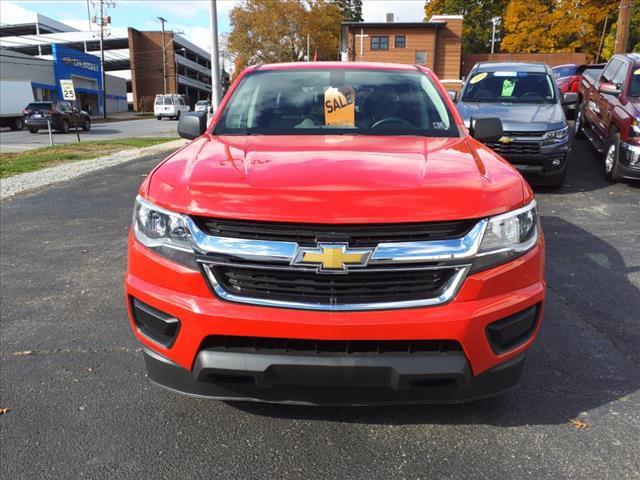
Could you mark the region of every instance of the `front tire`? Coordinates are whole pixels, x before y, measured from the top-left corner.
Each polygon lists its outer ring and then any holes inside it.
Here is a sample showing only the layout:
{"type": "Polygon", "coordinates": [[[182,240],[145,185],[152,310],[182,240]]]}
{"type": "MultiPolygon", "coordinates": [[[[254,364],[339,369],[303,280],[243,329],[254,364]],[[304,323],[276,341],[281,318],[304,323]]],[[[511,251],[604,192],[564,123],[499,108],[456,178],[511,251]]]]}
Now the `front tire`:
{"type": "Polygon", "coordinates": [[[91,125],[91,121],[88,117],[83,123],[82,126],[82,130],[85,131],[90,131],[91,125]]]}
{"type": "Polygon", "coordinates": [[[63,118],[62,125],[62,132],[65,133],[69,133],[70,129],[70,126],[68,120],[64,119],[63,118]]]}
{"type": "Polygon", "coordinates": [[[157,116],[156,119],[160,121],[161,119],[162,121],[162,117],[161,116],[157,116]]]}
{"type": "Polygon", "coordinates": [[[37,134],[38,133],[38,129],[36,128],[28,128],[29,133],[33,134],[37,134]]]}
{"type": "Polygon", "coordinates": [[[604,174],[606,179],[611,182],[617,182],[621,180],[621,176],[619,172],[619,162],[620,146],[619,148],[620,140],[619,133],[615,132],[611,136],[609,144],[607,148],[604,160],[604,174]]]}

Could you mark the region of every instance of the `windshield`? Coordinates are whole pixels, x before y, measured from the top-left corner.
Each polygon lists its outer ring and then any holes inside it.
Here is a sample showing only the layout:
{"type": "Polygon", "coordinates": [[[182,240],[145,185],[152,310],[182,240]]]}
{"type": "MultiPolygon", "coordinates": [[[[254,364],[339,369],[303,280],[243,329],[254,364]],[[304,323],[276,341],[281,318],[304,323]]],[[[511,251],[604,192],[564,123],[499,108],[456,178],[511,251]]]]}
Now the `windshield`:
{"type": "Polygon", "coordinates": [[[248,75],[236,89],[215,128],[215,134],[338,134],[397,135],[458,136],[459,132],[448,109],[433,82],[424,73],[399,71],[319,69],[299,70],[283,71],[260,71],[248,75]]]}
{"type": "Polygon", "coordinates": [[[634,69],[633,74],[631,78],[631,83],[629,89],[629,96],[636,97],[640,97],[640,66],[636,66],[634,69]]]}
{"type": "Polygon", "coordinates": [[[208,101],[199,101],[195,103],[197,104],[195,105],[199,105],[204,106],[208,105],[208,101]]]}
{"type": "Polygon", "coordinates": [[[551,77],[545,73],[517,72],[500,71],[477,73],[470,78],[461,101],[468,102],[530,103],[535,104],[550,104],[555,103],[555,95],[551,77]]]}

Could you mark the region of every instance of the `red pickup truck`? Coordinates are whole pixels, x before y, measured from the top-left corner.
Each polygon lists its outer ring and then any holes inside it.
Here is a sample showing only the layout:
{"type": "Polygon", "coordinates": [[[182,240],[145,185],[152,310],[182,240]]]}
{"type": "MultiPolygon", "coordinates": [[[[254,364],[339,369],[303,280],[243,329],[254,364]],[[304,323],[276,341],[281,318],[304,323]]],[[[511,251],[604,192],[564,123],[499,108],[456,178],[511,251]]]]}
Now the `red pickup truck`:
{"type": "Polygon", "coordinates": [[[321,404],[362,404],[400,402],[456,402],[487,397],[513,387],[521,373],[525,354],[539,330],[545,296],[544,243],[535,200],[528,184],[510,164],[480,142],[495,142],[504,134],[497,118],[472,119],[468,130],[435,75],[424,67],[394,64],[317,62],[253,66],[243,72],[228,92],[207,129],[200,113],[181,114],[178,132],[193,141],[158,165],[144,181],[135,203],[125,286],[132,329],[142,345],[150,380],[175,391],[207,397],[321,404]]]}
{"type": "Polygon", "coordinates": [[[595,77],[584,73],[580,87],[580,93],[583,100],[576,116],[575,133],[578,138],[585,137],[604,157],[604,174],[609,181],[618,181],[622,179],[640,179],[640,54],[616,54],[607,64],[600,74],[595,77]]]}

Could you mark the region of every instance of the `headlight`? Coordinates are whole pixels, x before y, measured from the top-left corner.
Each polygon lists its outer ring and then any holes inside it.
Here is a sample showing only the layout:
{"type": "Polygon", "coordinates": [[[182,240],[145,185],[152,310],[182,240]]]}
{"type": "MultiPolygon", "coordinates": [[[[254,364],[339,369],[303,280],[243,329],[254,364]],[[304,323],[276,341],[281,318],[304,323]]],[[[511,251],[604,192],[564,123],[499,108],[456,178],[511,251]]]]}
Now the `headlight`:
{"type": "Polygon", "coordinates": [[[547,131],[543,136],[543,140],[554,140],[552,141],[562,140],[566,139],[568,136],[568,132],[569,128],[570,127],[566,126],[562,128],[557,130],[547,131]]]}
{"type": "Polygon", "coordinates": [[[191,268],[197,268],[194,252],[191,245],[191,235],[183,216],[157,206],[139,196],[137,196],[135,204],[133,218],[133,229],[135,238],[141,243],[161,255],[191,268]]]}
{"type": "Polygon", "coordinates": [[[538,240],[539,232],[539,219],[536,201],[534,200],[526,206],[510,212],[489,218],[472,270],[476,271],[491,267],[506,262],[523,254],[533,248],[538,240]]]}

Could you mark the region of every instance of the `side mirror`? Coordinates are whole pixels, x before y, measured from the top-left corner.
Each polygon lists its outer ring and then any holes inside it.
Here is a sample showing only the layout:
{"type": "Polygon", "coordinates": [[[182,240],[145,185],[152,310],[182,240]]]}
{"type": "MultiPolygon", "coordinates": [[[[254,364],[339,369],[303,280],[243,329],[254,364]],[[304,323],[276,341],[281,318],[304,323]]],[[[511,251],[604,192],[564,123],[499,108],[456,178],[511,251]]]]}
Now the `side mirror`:
{"type": "Polygon", "coordinates": [[[562,100],[562,104],[564,105],[568,105],[575,104],[579,103],[579,94],[575,92],[568,92],[563,94],[562,100]]]}
{"type": "Polygon", "coordinates": [[[452,90],[448,90],[447,92],[449,96],[449,97],[454,103],[457,99],[457,92],[452,90]]]}
{"type": "Polygon", "coordinates": [[[472,137],[481,142],[486,143],[493,143],[498,141],[503,135],[503,128],[501,120],[499,118],[492,117],[488,118],[470,118],[470,133],[472,137]]]}
{"type": "Polygon", "coordinates": [[[605,83],[600,83],[599,88],[598,86],[598,91],[604,94],[614,95],[615,96],[620,95],[621,91],[616,84],[604,82],[605,83]]]}
{"type": "Polygon", "coordinates": [[[206,123],[207,119],[205,114],[202,112],[183,112],[180,116],[177,131],[180,137],[188,139],[194,139],[202,135],[206,130],[206,123]]]}

